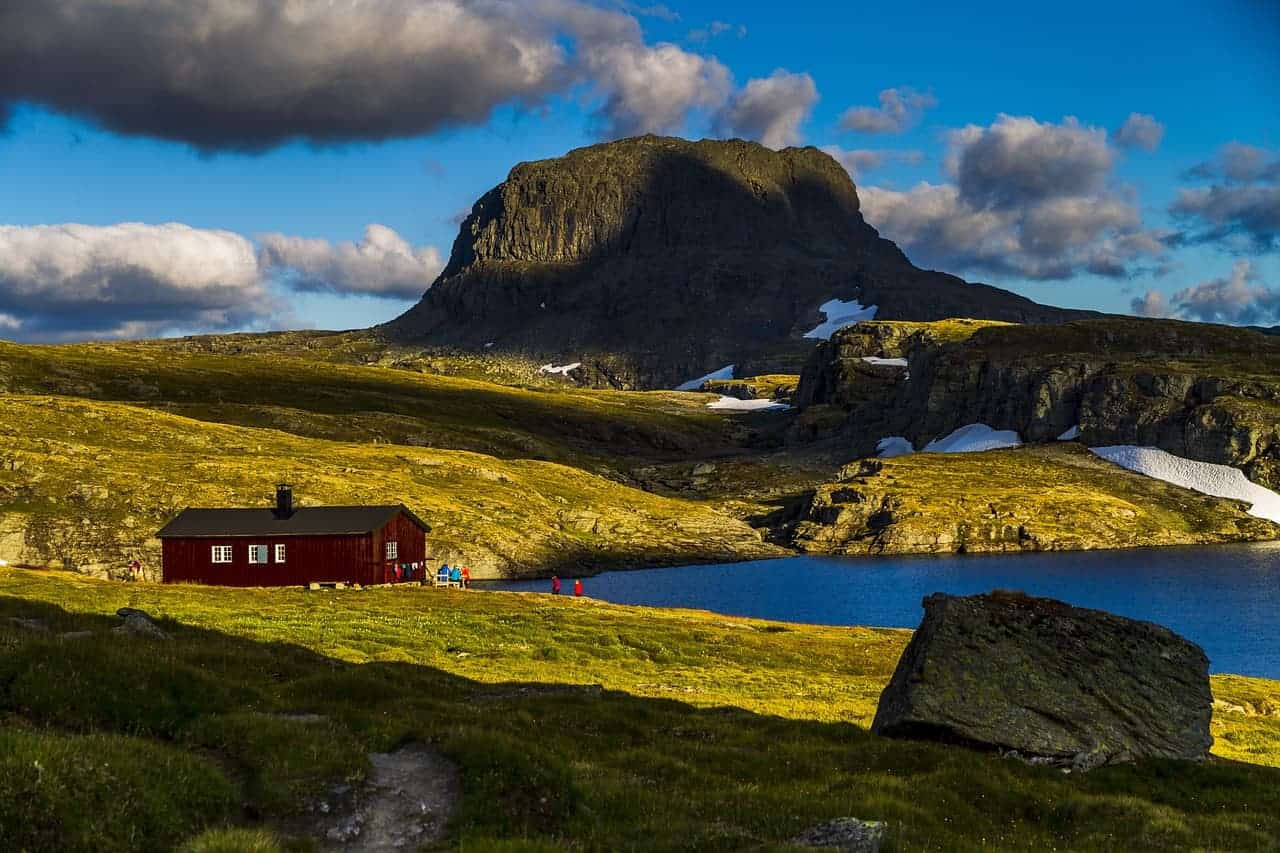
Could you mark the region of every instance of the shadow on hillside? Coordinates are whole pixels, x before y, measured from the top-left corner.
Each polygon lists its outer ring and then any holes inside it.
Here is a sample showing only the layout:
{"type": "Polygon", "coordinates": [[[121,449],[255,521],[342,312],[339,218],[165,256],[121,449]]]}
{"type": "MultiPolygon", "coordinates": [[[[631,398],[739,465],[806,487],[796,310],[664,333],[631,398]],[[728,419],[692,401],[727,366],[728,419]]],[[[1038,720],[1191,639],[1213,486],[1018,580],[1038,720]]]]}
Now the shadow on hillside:
{"type": "MultiPolygon", "coordinates": [[[[455,841],[524,837],[589,848],[758,847],[783,840],[816,823],[847,814],[890,820],[907,838],[951,845],[1023,822],[1060,844],[1097,828],[1098,814],[1075,806],[1081,796],[1109,798],[1119,823],[1141,834],[1150,821],[1166,822],[1169,807],[1216,821],[1226,810],[1260,839],[1259,847],[1280,839],[1280,772],[1262,768],[1164,763],[1100,770],[1082,779],[941,745],[884,740],[856,726],[762,715],[733,707],[696,707],[676,699],[646,698],[593,685],[501,680],[487,683],[412,662],[348,663],[291,643],[264,642],[160,619],[171,641],[117,635],[118,618],[74,613],[43,602],[0,596],[0,713],[19,730],[49,737],[107,731],[213,757],[234,778],[246,805],[241,822],[260,818],[276,826],[346,777],[360,776],[366,755],[411,742],[432,742],[460,768],[464,794],[452,831],[455,841]],[[40,620],[48,633],[17,628],[10,616],[40,620]],[[92,636],[60,639],[59,634],[84,631],[92,636]],[[320,723],[302,722],[297,714],[318,715],[320,723]]],[[[50,817],[20,794],[21,780],[0,779],[0,833],[50,817]]],[[[587,638],[570,645],[530,635],[533,658],[572,680],[576,655],[588,654],[587,638]]],[[[139,848],[164,848],[178,840],[152,824],[129,827],[139,848]]],[[[471,648],[442,647],[436,654],[484,659],[490,653],[478,634],[471,648]]],[[[119,793],[80,788],[64,805],[88,804],[119,793]]],[[[181,785],[145,791],[152,808],[163,798],[190,796],[181,785]]],[[[316,620],[343,600],[317,597],[316,620]]],[[[429,612],[417,627],[429,637],[439,612],[429,612]]],[[[363,630],[387,631],[371,613],[363,630]]]]}

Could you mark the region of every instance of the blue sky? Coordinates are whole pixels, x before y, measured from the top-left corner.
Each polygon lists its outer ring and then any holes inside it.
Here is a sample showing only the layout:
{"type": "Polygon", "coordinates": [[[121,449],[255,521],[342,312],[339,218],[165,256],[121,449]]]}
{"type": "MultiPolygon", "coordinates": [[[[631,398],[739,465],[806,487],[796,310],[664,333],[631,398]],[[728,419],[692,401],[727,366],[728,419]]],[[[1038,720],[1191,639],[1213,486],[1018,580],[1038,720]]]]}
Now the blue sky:
{"type": "MultiPolygon", "coordinates": [[[[537,6],[551,23],[530,26],[521,10],[494,23],[564,51],[572,82],[512,80],[464,65],[436,79],[413,64],[436,49],[430,35],[400,54],[378,46],[370,86],[387,87],[403,61],[406,92],[429,90],[439,105],[395,104],[320,142],[280,140],[311,133],[339,111],[280,117],[271,137],[210,138],[209,127],[232,126],[242,114],[217,111],[288,79],[245,79],[242,92],[200,93],[177,121],[167,109],[148,87],[170,87],[174,71],[162,64],[162,29],[125,21],[142,68],[101,101],[84,92],[118,66],[101,58],[94,31],[59,33],[52,43],[0,60],[0,104],[13,110],[0,144],[0,334],[34,340],[284,326],[347,328],[388,320],[409,306],[449,251],[460,215],[518,161],[547,157],[639,128],[689,135],[753,135],[861,153],[853,167],[868,219],[920,262],[1056,304],[1240,322],[1279,322],[1280,68],[1280,7],[1263,3],[1074,3],[1068,11],[1035,4],[778,4],[754,2],[596,4],[551,0],[537,6]],[[877,133],[847,115],[853,107],[880,109],[885,89],[921,105],[877,133]],[[1133,113],[1148,117],[1143,142],[1124,146],[1115,134],[1133,113]],[[1079,166],[1057,186],[1040,187],[1034,175],[1055,169],[1053,159],[1079,166]],[[672,106],[643,100],[644,92],[672,93],[691,81],[692,93],[672,106]],[[181,223],[185,230],[111,230],[130,223],[181,223]],[[24,71],[37,65],[67,67],[34,84],[24,71]],[[181,261],[147,241],[185,241],[181,261]],[[666,70],[675,58],[698,66],[683,77],[666,70]],[[389,228],[361,251],[368,225],[389,228]],[[753,79],[779,83],[748,98],[753,79]],[[482,104],[459,103],[473,89],[490,98],[482,104]],[[608,13],[607,21],[585,23],[592,8],[608,13]]],[[[350,14],[400,14],[397,3],[447,10],[456,0],[378,0],[350,14]]],[[[7,20],[0,10],[0,23],[33,31],[49,19],[7,20]]],[[[306,39],[284,26],[261,38],[306,39]]],[[[94,6],[87,0],[50,0],[47,6],[94,6]]],[[[216,66],[219,56],[196,52],[194,62],[216,66]]],[[[350,75],[363,73],[355,45],[350,75]]]]}

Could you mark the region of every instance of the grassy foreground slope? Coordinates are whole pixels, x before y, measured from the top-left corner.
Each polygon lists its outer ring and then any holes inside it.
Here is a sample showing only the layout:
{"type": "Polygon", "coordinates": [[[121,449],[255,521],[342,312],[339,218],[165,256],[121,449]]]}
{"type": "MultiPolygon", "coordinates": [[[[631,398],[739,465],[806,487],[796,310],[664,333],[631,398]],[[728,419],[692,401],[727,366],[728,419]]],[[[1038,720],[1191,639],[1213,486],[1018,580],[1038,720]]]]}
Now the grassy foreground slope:
{"type": "MultiPolygon", "coordinates": [[[[430,742],[459,766],[463,795],[449,843],[462,849],[784,850],[786,840],[812,824],[845,815],[890,821],[892,850],[1082,850],[1171,849],[1270,850],[1280,845],[1280,769],[1221,762],[1195,765],[1159,761],[1074,775],[949,746],[884,740],[865,731],[878,697],[909,635],[906,631],[790,625],[687,611],[648,610],[542,596],[397,588],[338,593],[117,584],[72,575],[0,569],[0,615],[44,619],[51,632],[31,633],[0,617],[0,847],[9,850],[162,850],[223,826],[285,827],[336,779],[358,783],[369,771],[366,754],[414,741],[430,742]],[[172,641],[111,635],[116,607],[138,606],[161,618],[172,641]],[[93,636],[60,640],[58,632],[86,630],[93,636]],[[310,724],[285,715],[321,714],[310,724]]],[[[1265,711],[1280,701],[1280,683],[1221,676],[1215,679],[1217,753],[1280,767],[1280,718],[1228,710],[1229,706],[1265,711]]]]}

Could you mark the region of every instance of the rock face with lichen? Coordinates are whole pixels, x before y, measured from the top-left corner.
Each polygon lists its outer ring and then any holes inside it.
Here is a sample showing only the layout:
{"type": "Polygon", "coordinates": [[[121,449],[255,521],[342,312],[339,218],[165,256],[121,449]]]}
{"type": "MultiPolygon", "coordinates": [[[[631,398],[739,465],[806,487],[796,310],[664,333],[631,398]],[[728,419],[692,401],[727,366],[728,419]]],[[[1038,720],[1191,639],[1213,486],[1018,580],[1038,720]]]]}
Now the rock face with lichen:
{"type": "Polygon", "coordinates": [[[1161,626],[1022,594],[1000,592],[963,598],[937,593],[924,599],[925,616],[881,697],[872,729],[876,734],[957,742],[985,749],[1014,751],[1023,756],[1082,769],[1145,758],[1204,759],[1213,741],[1209,731],[1212,707],[1207,658],[1201,648],[1161,626]]]}
{"type": "Polygon", "coordinates": [[[583,380],[618,387],[667,387],[734,363],[739,376],[797,372],[815,343],[802,335],[824,319],[818,306],[834,298],[878,305],[882,318],[924,320],[965,315],[1024,322],[1058,322],[1084,313],[1043,306],[1005,291],[918,268],[862,219],[856,190],[845,169],[816,147],[775,151],[746,141],[687,140],[646,136],[577,149],[560,158],[519,164],[504,182],[483,196],[463,222],[447,266],[417,306],[381,330],[393,339],[499,353],[517,353],[556,363],[583,362],[583,380]]]}
{"type": "Polygon", "coordinates": [[[854,451],[870,455],[880,436],[900,434],[920,444],[974,422],[1017,431],[1026,442],[1052,441],[1076,425],[1086,446],[1128,444],[1155,446],[1185,458],[1239,467],[1251,480],[1269,488],[1280,488],[1280,339],[1250,330],[1196,323],[1128,318],[1103,318],[1046,326],[993,325],[876,323],[842,330],[815,352],[802,375],[794,400],[799,407],[831,406],[848,413],[845,422],[854,451]],[[900,374],[886,380],[862,360],[863,355],[910,355],[909,382],[900,374]]]}

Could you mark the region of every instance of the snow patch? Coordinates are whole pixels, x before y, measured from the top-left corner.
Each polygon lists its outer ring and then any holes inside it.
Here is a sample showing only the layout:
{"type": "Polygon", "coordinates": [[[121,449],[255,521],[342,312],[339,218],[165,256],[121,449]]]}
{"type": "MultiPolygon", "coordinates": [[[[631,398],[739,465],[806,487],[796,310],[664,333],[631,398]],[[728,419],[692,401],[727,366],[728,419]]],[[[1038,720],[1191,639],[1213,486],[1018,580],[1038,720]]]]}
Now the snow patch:
{"type": "Polygon", "coordinates": [[[1057,441],[1073,441],[1079,438],[1080,434],[1080,428],[1078,423],[1067,430],[1057,437],[1057,441]]]}
{"type": "Polygon", "coordinates": [[[1020,447],[1022,443],[1017,431],[1008,430],[998,431],[985,424],[977,423],[959,428],[943,438],[929,442],[921,452],[930,453],[982,452],[991,450],[1020,447]]]}
{"type": "Polygon", "coordinates": [[[805,334],[804,338],[829,340],[834,332],[842,328],[861,322],[874,319],[878,310],[878,306],[865,307],[856,300],[845,302],[838,299],[832,299],[822,304],[819,309],[826,316],[827,320],[805,334]]]}
{"type": "Polygon", "coordinates": [[[721,395],[719,399],[707,404],[708,408],[720,410],[743,411],[762,411],[771,410],[778,411],[791,409],[790,405],[771,400],[757,399],[745,400],[721,395]]]}
{"type": "Polygon", "coordinates": [[[874,366],[879,366],[901,368],[906,368],[909,361],[905,358],[886,358],[870,356],[864,356],[861,360],[874,366]]]}
{"type": "Polygon", "coordinates": [[[1252,482],[1239,469],[1226,465],[1196,461],[1177,456],[1157,448],[1128,445],[1089,448],[1098,456],[1132,471],[1212,496],[1240,500],[1252,505],[1249,514],[1280,523],[1280,494],[1252,482]]]}
{"type": "Polygon", "coordinates": [[[677,386],[674,390],[681,391],[698,391],[705,382],[716,380],[730,380],[734,378],[735,364],[730,364],[696,379],[692,379],[677,386]]]}
{"type": "Polygon", "coordinates": [[[565,365],[559,365],[547,364],[543,365],[539,368],[539,372],[545,374],[556,374],[567,377],[571,371],[581,367],[581,362],[575,362],[565,365]]]}
{"type": "Polygon", "coordinates": [[[495,346],[495,342],[491,342],[484,343],[484,348],[491,348],[495,346]]]}
{"type": "Polygon", "coordinates": [[[915,453],[912,443],[902,436],[889,436],[881,439],[876,446],[878,458],[891,458],[915,453]]]}

